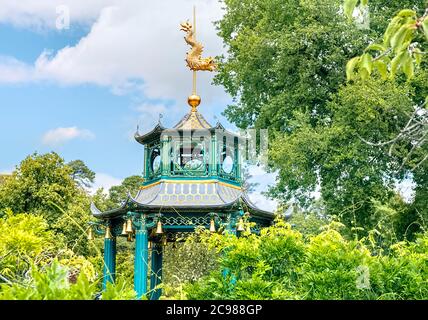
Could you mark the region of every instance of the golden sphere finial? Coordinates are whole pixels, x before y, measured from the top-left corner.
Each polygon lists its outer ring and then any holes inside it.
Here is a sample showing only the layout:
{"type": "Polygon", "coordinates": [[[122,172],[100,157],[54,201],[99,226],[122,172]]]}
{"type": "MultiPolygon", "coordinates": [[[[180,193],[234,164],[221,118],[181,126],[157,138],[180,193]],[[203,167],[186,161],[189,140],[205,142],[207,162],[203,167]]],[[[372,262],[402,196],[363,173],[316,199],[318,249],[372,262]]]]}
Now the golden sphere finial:
{"type": "Polygon", "coordinates": [[[188,97],[188,103],[192,108],[192,112],[195,112],[201,101],[201,97],[197,95],[193,94],[188,97]]]}

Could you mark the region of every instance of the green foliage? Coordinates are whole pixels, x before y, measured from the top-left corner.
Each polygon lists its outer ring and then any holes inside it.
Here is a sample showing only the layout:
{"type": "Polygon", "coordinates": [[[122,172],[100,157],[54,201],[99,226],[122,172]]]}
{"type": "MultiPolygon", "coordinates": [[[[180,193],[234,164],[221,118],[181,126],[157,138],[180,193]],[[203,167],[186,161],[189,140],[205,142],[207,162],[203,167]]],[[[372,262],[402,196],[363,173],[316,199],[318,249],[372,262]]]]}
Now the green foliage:
{"type": "MultiPolygon", "coordinates": [[[[408,122],[408,115],[413,112],[414,106],[421,96],[414,94],[411,86],[371,79],[362,83],[350,84],[341,88],[328,107],[331,114],[325,121],[328,125],[313,127],[303,116],[293,123],[295,128],[292,134],[278,135],[271,145],[270,159],[279,170],[279,182],[271,191],[274,196],[284,201],[293,199],[298,200],[303,207],[312,204],[311,196],[319,185],[325,211],[324,215],[337,216],[350,229],[363,227],[367,232],[376,227],[380,216],[376,212],[373,200],[387,204],[395,194],[394,189],[395,183],[408,177],[407,173],[411,167],[405,162],[406,156],[413,146],[407,139],[397,141],[394,146],[386,145],[372,146],[377,143],[392,140],[399,134],[399,130],[408,122]]],[[[402,233],[411,223],[423,224],[420,218],[414,214],[412,219],[403,214],[400,229],[402,233]]],[[[424,152],[412,155],[414,160],[424,158],[424,152]]],[[[419,229],[415,225],[406,236],[410,236],[419,229]]],[[[419,212],[424,216],[427,212],[426,208],[419,207],[419,212]]],[[[420,178],[419,183],[427,183],[420,178]]],[[[360,236],[367,233],[361,232],[360,236]]]]}
{"type": "Polygon", "coordinates": [[[295,112],[303,112],[313,116],[324,114],[324,108],[332,93],[336,92],[341,83],[345,81],[345,63],[359,52],[367,45],[366,32],[357,28],[353,23],[349,23],[345,17],[338,14],[342,1],[332,0],[319,1],[311,0],[306,1],[282,0],[225,0],[226,14],[217,24],[219,33],[228,49],[228,56],[221,61],[219,73],[215,78],[215,82],[222,85],[236,99],[236,103],[226,108],[225,115],[240,128],[252,126],[287,132],[293,130],[289,120],[295,119],[295,112]]]}
{"type": "Polygon", "coordinates": [[[79,254],[86,254],[90,252],[86,239],[87,224],[91,218],[89,210],[91,199],[81,185],[93,180],[92,173],[81,160],[70,162],[68,166],[61,157],[54,152],[42,155],[34,154],[24,159],[12,174],[0,187],[0,211],[10,208],[15,212],[21,212],[43,216],[46,220],[50,230],[54,230],[59,238],[63,238],[67,247],[79,254]]]}
{"type": "Polygon", "coordinates": [[[139,189],[141,185],[142,181],[141,176],[134,175],[136,176],[131,176],[124,179],[121,185],[111,187],[109,191],[109,199],[113,206],[118,206],[123,201],[127,198],[128,194],[135,196],[139,189]]]}
{"type": "Polygon", "coordinates": [[[188,299],[392,299],[424,299],[428,298],[427,261],[428,234],[420,235],[414,243],[399,243],[394,246],[390,255],[375,255],[366,245],[367,239],[347,241],[339,231],[344,226],[335,222],[326,226],[322,232],[305,240],[300,233],[292,230],[288,224],[278,220],[274,226],[262,230],[260,235],[249,235],[239,238],[229,235],[215,235],[201,234],[202,241],[222,253],[218,270],[198,281],[184,286],[188,299]]]}
{"type": "Polygon", "coordinates": [[[139,175],[136,175],[125,178],[120,185],[113,186],[109,189],[107,195],[103,189],[98,189],[92,199],[96,206],[101,210],[106,210],[116,208],[120,206],[124,200],[126,200],[129,194],[135,196],[141,186],[142,179],[139,175]]]}
{"type": "Polygon", "coordinates": [[[359,275],[358,272],[359,268],[366,266],[370,263],[371,259],[370,252],[360,243],[356,241],[345,241],[341,234],[335,230],[329,229],[316,236],[312,237],[306,247],[306,259],[302,266],[302,276],[299,285],[303,298],[312,300],[327,299],[369,299],[370,297],[364,289],[360,289],[356,284],[359,275]]]}
{"type": "Polygon", "coordinates": [[[54,204],[62,208],[66,208],[76,194],[77,190],[75,183],[71,177],[71,170],[55,152],[42,155],[34,154],[25,158],[13,173],[11,178],[7,179],[5,183],[0,186],[0,210],[9,208],[16,212],[34,213],[41,214],[47,219],[49,223],[53,223],[60,214],[54,204]]]}
{"type": "Polygon", "coordinates": [[[24,276],[30,265],[30,260],[39,265],[45,263],[53,256],[58,249],[61,241],[55,241],[56,237],[54,233],[48,230],[48,224],[42,217],[25,214],[18,214],[14,215],[10,210],[7,210],[5,215],[0,220],[0,282],[13,280],[24,276]]]}
{"type": "Polygon", "coordinates": [[[314,206],[308,210],[303,210],[297,206],[294,206],[292,211],[287,221],[291,224],[293,228],[301,233],[306,237],[319,234],[321,232],[321,228],[329,223],[331,219],[329,216],[325,215],[324,210],[320,201],[317,201],[314,206]]]}
{"type": "Polygon", "coordinates": [[[95,172],[94,172],[87,167],[85,163],[81,160],[75,160],[68,163],[67,166],[69,166],[72,170],[71,176],[73,180],[77,182],[80,186],[85,187],[89,187],[93,182],[94,184],[95,176],[95,172]]]}
{"type": "Polygon", "coordinates": [[[364,81],[372,74],[371,70],[376,69],[381,77],[385,79],[389,71],[389,77],[394,78],[398,75],[400,71],[409,79],[413,78],[415,72],[415,68],[421,65],[425,53],[420,50],[426,51],[428,48],[427,44],[428,36],[428,9],[423,16],[419,17],[415,10],[405,9],[399,12],[391,21],[388,26],[383,37],[383,44],[373,44],[367,47],[363,55],[352,59],[348,62],[346,70],[348,81],[361,77],[364,81]],[[422,36],[425,32],[425,37],[422,36]]]}
{"type": "Polygon", "coordinates": [[[101,298],[104,300],[128,300],[135,299],[136,295],[135,291],[131,288],[130,284],[123,278],[122,278],[113,283],[107,283],[107,285],[106,289],[102,294],[101,298]]]}
{"type": "MultiPolygon", "coordinates": [[[[215,82],[222,85],[235,99],[235,104],[226,108],[225,115],[240,128],[252,127],[269,129],[269,169],[280,171],[276,185],[269,194],[284,203],[293,199],[304,209],[313,204],[315,191],[319,189],[325,209],[324,216],[338,216],[346,226],[348,236],[365,236],[376,226],[378,217],[373,200],[386,204],[395,196],[394,183],[412,175],[420,183],[426,183],[425,179],[417,178],[414,169],[426,155],[426,146],[414,150],[408,155],[414,145],[411,139],[402,139],[392,145],[369,146],[366,142],[381,143],[396,138],[414,110],[414,105],[421,105],[428,95],[424,48],[415,46],[412,53],[399,44],[408,42],[410,36],[422,45],[427,44],[421,33],[424,21],[415,34],[404,27],[399,34],[390,28],[390,36],[386,42],[382,41],[389,22],[385,17],[399,16],[398,28],[406,25],[407,20],[416,19],[413,10],[420,18],[427,4],[426,0],[412,1],[408,0],[396,1],[385,0],[359,1],[295,1],[256,0],[238,1],[224,1],[226,13],[217,25],[219,33],[228,49],[228,57],[223,59],[215,82]],[[355,6],[369,5],[370,28],[361,28],[341,14],[340,7],[345,4],[347,13],[353,13],[355,6]],[[385,83],[392,73],[405,72],[412,80],[397,77],[395,83],[385,83]],[[419,66],[411,64],[410,60],[418,60],[419,66]],[[346,86],[345,74],[350,81],[346,86]],[[411,10],[402,12],[403,7],[411,10]]],[[[415,211],[405,210],[409,215],[401,214],[400,230],[408,230],[405,236],[411,238],[415,232],[420,231],[421,217],[428,211],[420,204],[415,211]]],[[[426,190],[424,186],[418,186],[415,190],[426,190]]]]}
{"type": "Polygon", "coordinates": [[[165,293],[164,291],[164,296],[181,298],[181,294],[183,285],[188,282],[193,282],[198,280],[202,277],[207,275],[217,267],[217,262],[218,254],[214,251],[199,243],[192,238],[185,242],[178,242],[173,245],[164,246],[163,263],[163,278],[165,293]]]}
{"type": "Polygon", "coordinates": [[[85,255],[94,254],[93,248],[91,249],[87,239],[88,222],[93,219],[89,211],[91,199],[83,190],[79,190],[73,199],[73,201],[69,203],[66,210],[58,209],[61,214],[55,222],[51,224],[51,228],[52,228],[65,237],[66,246],[76,253],[85,255]]]}
{"type": "MultiPolygon", "coordinates": [[[[70,282],[70,273],[68,268],[60,264],[55,259],[51,264],[46,266],[42,269],[33,266],[31,270],[31,277],[20,283],[4,284],[0,284],[0,300],[92,300],[96,298],[97,292],[97,282],[90,281],[85,273],[80,273],[74,282],[70,282]]],[[[102,300],[122,300],[135,298],[135,294],[129,288],[124,280],[120,280],[114,285],[109,283],[106,290],[102,295],[102,300]]]]}

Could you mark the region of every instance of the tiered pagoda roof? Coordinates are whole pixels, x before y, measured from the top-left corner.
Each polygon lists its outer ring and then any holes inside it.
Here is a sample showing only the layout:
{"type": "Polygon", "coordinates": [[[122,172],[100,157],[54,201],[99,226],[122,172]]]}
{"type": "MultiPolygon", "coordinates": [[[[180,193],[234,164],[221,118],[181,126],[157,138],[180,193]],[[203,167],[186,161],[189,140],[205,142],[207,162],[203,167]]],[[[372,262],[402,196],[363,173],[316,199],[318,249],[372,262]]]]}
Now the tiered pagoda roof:
{"type": "Polygon", "coordinates": [[[91,206],[91,210],[94,216],[98,218],[112,218],[126,214],[127,208],[133,205],[142,210],[149,212],[156,212],[160,209],[165,212],[167,211],[172,212],[176,210],[196,211],[222,209],[232,209],[237,207],[242,203],[254,213],[261,217],[272,219],[273,215],[272,213],[261,209],[252,203],[247,194],[241,187],[236,187],[222,182],[209,180],[203,181],[198,180],[192,181],[179,181],[163,180],[141,188],[135,197],[129,194],[127,199],[123,202],[121,207],[111,210],[102,213],[93,203],[91,206]]]}

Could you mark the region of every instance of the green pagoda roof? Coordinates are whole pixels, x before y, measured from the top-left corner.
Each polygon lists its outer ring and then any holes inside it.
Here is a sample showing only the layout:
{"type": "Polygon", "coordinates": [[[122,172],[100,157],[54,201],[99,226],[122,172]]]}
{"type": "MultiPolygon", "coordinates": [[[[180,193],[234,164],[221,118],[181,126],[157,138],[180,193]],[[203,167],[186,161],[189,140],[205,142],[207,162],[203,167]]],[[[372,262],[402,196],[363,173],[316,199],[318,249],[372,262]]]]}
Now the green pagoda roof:
{"type": "Polygon", "coordinates": [[[158,212],[159,210],[173,212],[176,210],[191,210],[204,211],[235,208],[243,203],[248,210],[252,215],[271,220],[273,217],[273,213],[257,208],[250,200],[246,192],[241,188],[215,180],[198,181],[198,180],[181,181],[167,180],[162,180],[142,188],[134,198],[130,194],[120,207],[102,213],[93,203],[91,206],[91,211],[95,217],[103,219],[108,219],[125,214],[131,206],[148,211],[158,212]]]}

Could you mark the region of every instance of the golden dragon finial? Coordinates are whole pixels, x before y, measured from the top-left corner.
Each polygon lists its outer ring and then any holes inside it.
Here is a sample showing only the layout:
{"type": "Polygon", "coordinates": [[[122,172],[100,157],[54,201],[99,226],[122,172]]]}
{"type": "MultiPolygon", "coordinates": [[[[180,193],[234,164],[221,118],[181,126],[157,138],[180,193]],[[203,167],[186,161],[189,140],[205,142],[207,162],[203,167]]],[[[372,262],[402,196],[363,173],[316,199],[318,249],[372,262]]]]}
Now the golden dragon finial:
{"type": "Polygon", "coordinates": [[[188,67],[193,71],[214,71],[217,69],[217,65],[212,57],[202,58],[203,47],[201,43],[196,41],[195,36],[194,29],[191,23],[187,21],[181,24],[181,30],[187,33],[184,38],[187,44],[191,46],[191,50],[187,53],[186,60],[188,67]]]}
{"type": "Polygon", "coordinates": [[[196,9],[194,5],[193,10],[193,25],[187,21],[180,24],[181,30],[186,32],[186,36],[184,38],[187,44],[191,46],[191,50],[187,52],[186,61],[188,66],[193,72],[193,89],[192,93],[188,98],[188,103],[191,107],[192,112],[196,112],[198,107],[201,102],[201,97],[197,95],[196,90],[196,77],[197,71],[214,71],[217,69],[217,65],[212,57],[202,58],[203,47],[201,43],[196,41],[196,9]]]}

